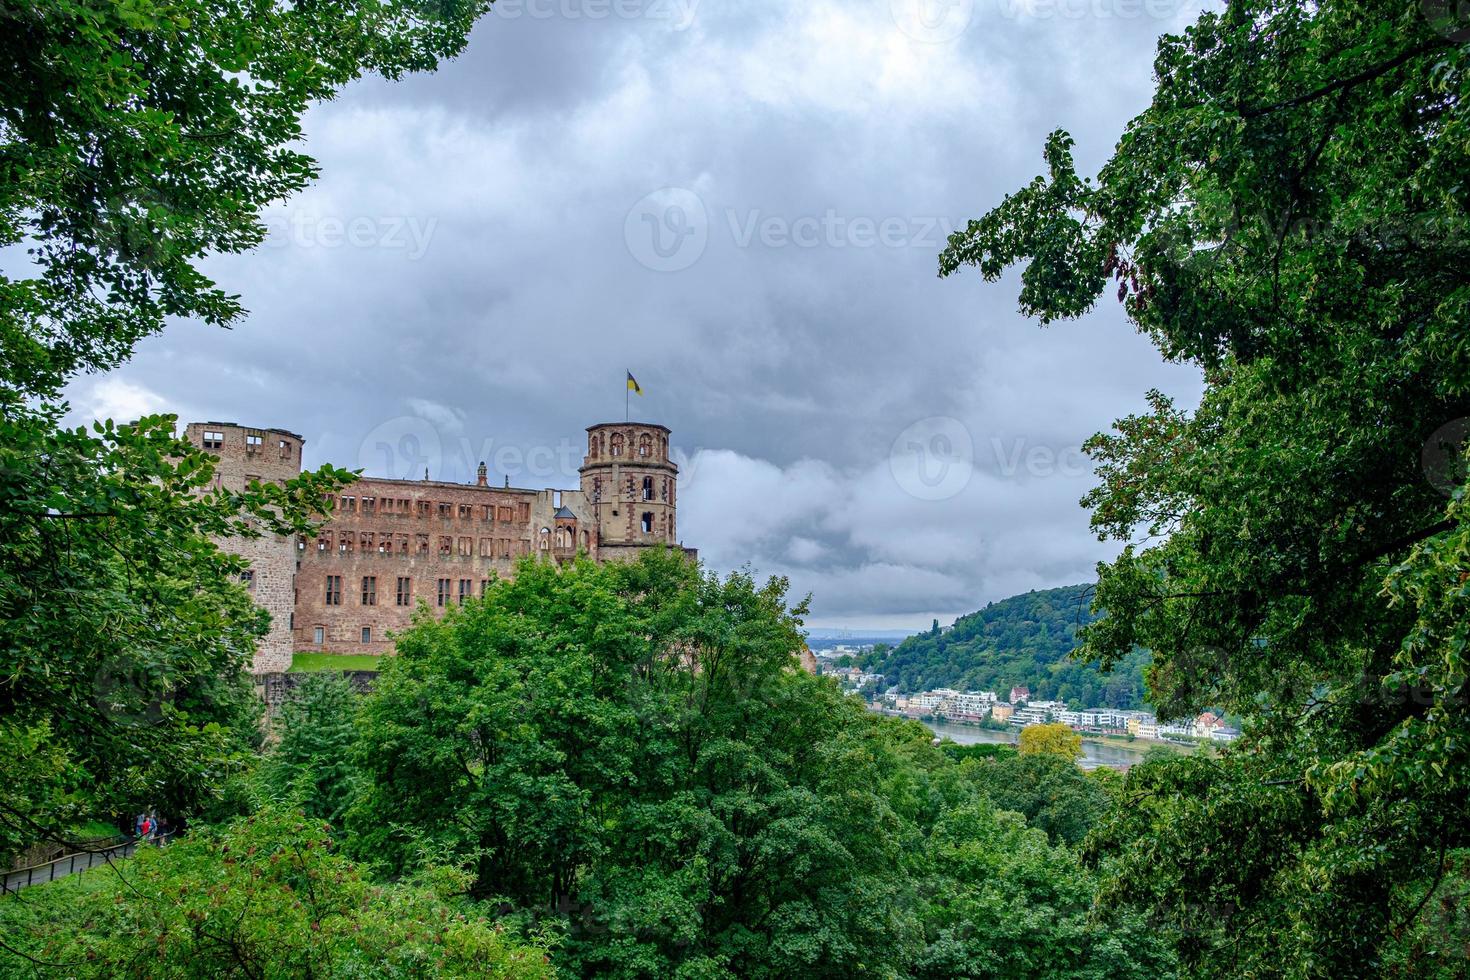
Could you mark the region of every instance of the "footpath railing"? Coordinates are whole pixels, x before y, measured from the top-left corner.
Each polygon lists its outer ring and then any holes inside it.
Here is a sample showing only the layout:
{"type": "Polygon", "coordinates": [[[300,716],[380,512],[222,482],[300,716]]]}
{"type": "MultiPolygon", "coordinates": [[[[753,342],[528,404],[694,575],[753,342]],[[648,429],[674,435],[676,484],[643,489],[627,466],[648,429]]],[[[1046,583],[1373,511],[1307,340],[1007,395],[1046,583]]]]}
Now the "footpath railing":
{"type": "Polygon", "coordinates": [[[10,894],[30,886],[45,883],[102,865],[111,860],[128,857],[134,853],[138,846],[162,846],[170,842],[176,835],[176,831],[143,839],[128,839],[111,846],[68,854],[47,862],[7,872],[0,879],[0,894],[10,894]]]}

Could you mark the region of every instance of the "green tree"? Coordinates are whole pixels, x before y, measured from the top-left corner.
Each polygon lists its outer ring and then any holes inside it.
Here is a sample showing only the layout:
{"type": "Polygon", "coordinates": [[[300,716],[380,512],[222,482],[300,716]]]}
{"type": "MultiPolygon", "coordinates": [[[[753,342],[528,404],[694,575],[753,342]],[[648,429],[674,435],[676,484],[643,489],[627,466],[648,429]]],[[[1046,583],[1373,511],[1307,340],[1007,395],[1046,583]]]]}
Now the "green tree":
{"type": "Polygon", "coordinates": [[[391,77],[434,68],[439,59],[459,52],[474,19],[489,6],[485,0],[277,3],[266,0],[134,0],[128,3],[81,4],[54,0],[19,0],[6,6],[7,29],[0,38],[0,118],[4,119],[6,148],[0,173],[0,246],[27,245],[31,275],[0,276],[0,407],[15,408],[31,397],[54,397],[77,372],[106,370],[126,360],[139,340],[162,329],[166,316],[190,317],[228,327],[245,314],[239,299],[220,290],[196,266],[204,254],[246,252],[263,240],[262,208],[304,188],[316,174],[315,163],[298,149],[304,110],[368,71],[391,77]]]}
{"type": "Polygon", "coordinates": [[[39,839],[61,839],[76,819],[153,808],[174,818],[192,813],[258,743],[258,702],[243,671],[269,621],[237,580],[247,564],[213,545],[213,537],[295,533],[308,527],[307,511],[346,475],[328,468],[282,486],[254,486],[239,494],[212,487],[214,462],[172,434],[172,418],[152,417],[130,426],[97,425],[94,431],[55,429],[44,419],[9,415],[1,424],[7,437],[0,447],[0,667],[0,741],[26,741],[55,765],[32,766],[0,796],[0,856],[39,839]]]}
{"type": "Polygon", "coordinates": [[[963,772],[980,793],[998,808],[1023,814],[1029,825],[1045,832],[1054,844],[1078,845],[1097,824],[1110,814],[1112,803],[1106,787],[1082,771],[1071,758],[1051,753],[1001,756],[964,767],[963,772]]]}
{"type": "Polygon", "coordinates": [[[247,251],[263,238],[260,209],[307,185],[316,165],[299,150],[301,113],[367,71],[391,77],[426,68],[460,49],[483,0],[279,3],[268,0],[141,0],[102,4],[21,0],[6,5],[0,41],[0,247],[28,258],[0,275],[0,677],[0,737],[6,744],[28,742],[57,765],[38,766],[0,798],[0,857],[27,841],[57,836],[76,815],[149,804],[179,815],[193,811],[254,738],[253,704],[240,673],[265,622],[235,581],[244,566],[209,543],[220,534],[303,533],[312,507],[349,475],[326,467],[283,488],[262,485],[236,495],[212,489],[213,460],[175,437],[171,415],[75,430],[62,427],[64,385],[81,373],[114,369],[170,316],[230,327],[244,316],[240,299],[219,289],[197,266],[205,254],[247,251]]]}
{"type": "Polygon", "coordinates": [[[308,817],[338,826],[356,793],[359,772],[355,765],[357,696],[344,674],[334,671],[322,671],[309,674],[282,706],[278,724],[281,738],[261,765],[261,783],[273,797],[300,807],[308,817]]]}
{"type": "Polygon", "coordinates": [[[348,815],[358,852],[397,874],[412,870],[425,853],[463,862],[476,875],[472,893],[561,933],[556,962],[569,975],[731,977],[904,975],[924,961],[933,977],[959,960],[979,971],[1019,936],[1077,953],[1019,963],[1010,976],[1101,976],[1093,946],[1120,962],[1154,962],[1133,932],[1097,933],[1088,917],[1096,879],[1014,816],[1004,818],[1026,836],[1026,860],[1006,854],[1012,839],[957,814],[944,844],[930,844],[937,824],[964,806],[992,809],[977,786],[919,724],[882,717],[796,666],[801,608],[788,609],[782,579],[759,586],[746,576],[705,577],[679,554],[650,554],[633,563],[521,563],[515,578],[436,617],[421,612],[363,707],[359,760],[367,782],[362,802],[348,815]],[[952,911],[982,880],[988,910],[1010,920],[973,930],[952,911]],[[965,845],[974,856],[973,879],[958,880],[949,849],[961,825],[977,829],[965,845]]]}
{"type": "Polygon", "coordinates": [[[1137,914],[1116,916],[1104,929],[1090,915],[1096,891],[1091,877],[1065,847],[1051,845],[1042,831],[1031,828],[1015,813],[1001,812],[984,800],[947,810],[926,841],[926,852],[935,874],[924,889],[927,898],[922,915],[927,944],[914,961],[910,975],[925,980],[1067,977],[1106,980],[1113,978],[1153,978],[1173,975],[1174,960],[1166,944],[1137,914]]]}
{"type": "Polygon", "coordinates": [[[1153,651],[1148,687],[1162,714],[1175,717],[1214,704],[1248,719],[1252,756],[1146,765],[1129,774],[1134,796],[1159,804],[1119,808],[1126,827],[1098,857],[1127,869],[1113,895],[1178,928],[1188,966],[1292,976],[1378,976],[1445,878],[1446,854],[1465,846],[1469,739],[1464,641],[1470,597],[1462,585],[1470,536],[1464,505],[1464,419],[1470,415],[1470,265],[1467,101],[1470,49],[1436,4],[1245,0],[1205,14],[1184,32],[1159,41],[1154,102],[1131,123],[1095,182],[1075,173],[1069,135],[1055,132],[1044,147],[1048,171],[950,239],[940,273],[974,266],[989,280],[1022,262],[1020,308],[1044,321],[1084,314],[1113,283],[1129,317],[1167,358],[1203,368],[1204,398],[1191,413],[1154,391],[1147,410],[1088,442],[1100,480],[1086,498],[1097,533],[1126,543],[1119,558],[1101,566],[1095,606],[1108,614],[1082,631],[1088,653],[1108,666],[1140,647],[1153,651]],[[1225,908],[1237,910],[1229,928],[1197,925],[1225,908]],[[1200,905],[1218,880],[1220,908],[1200,905]]]}
{"type": "Polygon", "coordinates": [[[375,886],[338,851],[323,827],[302,815],[269,809],[223,829],[197,830],[168,848],[145,848],[132,859],[0,899],[0,933],[7,948],[6,977],[168,978],[359,977],[550,978],[552,974],[543,949],[514,939],[501,928],[445,897],[465,884],[460,873],[441,870],[417,882],[375,886]]]}

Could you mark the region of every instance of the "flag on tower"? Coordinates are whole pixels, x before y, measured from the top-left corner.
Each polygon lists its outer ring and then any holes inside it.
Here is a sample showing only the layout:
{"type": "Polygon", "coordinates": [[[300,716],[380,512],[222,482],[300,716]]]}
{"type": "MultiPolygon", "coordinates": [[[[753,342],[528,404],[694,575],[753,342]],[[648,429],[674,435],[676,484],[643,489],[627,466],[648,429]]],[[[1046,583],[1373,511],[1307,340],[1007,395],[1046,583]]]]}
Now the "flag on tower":
{"type": "Polygon", "coordinates": [[[627,389],[639,394],[641,396],[643,392],[637,381],[629,370],[627,373],[627,389]]]}

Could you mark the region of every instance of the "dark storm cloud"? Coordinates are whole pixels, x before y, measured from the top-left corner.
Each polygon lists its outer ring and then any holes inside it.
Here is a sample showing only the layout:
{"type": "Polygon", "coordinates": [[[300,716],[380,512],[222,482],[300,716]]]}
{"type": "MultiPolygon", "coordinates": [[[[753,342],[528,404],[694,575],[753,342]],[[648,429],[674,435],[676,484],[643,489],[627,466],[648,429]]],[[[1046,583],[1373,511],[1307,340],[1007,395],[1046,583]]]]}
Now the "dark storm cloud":
{"type": "Polygon", "coordinates": [[[520,486],[573,486],[583,426],[622,415],[624,368],[632,369],[647,390],[634,412],[670,425],[685,462],[681,533],[713,566],[789,574],[797,592],[813,591],[815,623],[925,626],[1016,591],[1084,580],[1107,548],[1095,541],[1076,502],[1091,480],[1076,447],[1116,416],[1138,410],[1149,386],[1196,396],[1194,373],[1165,367],[1110,304],[1078,322],[1041,330],[1015,313],[1015,283],[934,277],[945,234],[1039,173],[1041,143],[1053,127],[1071,129],[1084,172],[1104,161],[1127,119],[1147,103],[1154,38],[1193,17],[1168,0],[899,0],[871,3],[746,4],[711,0],[521,0],[484,19],[464,56],[435,74],[393,85],[364,81],[308,118],[309,148],[324,168],[318,185],[270,214],[271,244],[254,255],[214,260],[209,269],[253,310],[249,321],[229,333],[184,324],[146,344],[126,370],[76,386],[77,411],[131,415],[151,408],[293,428],[308,437],[308,458],[400,475],[469,479],[479,458],[520,486]]]}

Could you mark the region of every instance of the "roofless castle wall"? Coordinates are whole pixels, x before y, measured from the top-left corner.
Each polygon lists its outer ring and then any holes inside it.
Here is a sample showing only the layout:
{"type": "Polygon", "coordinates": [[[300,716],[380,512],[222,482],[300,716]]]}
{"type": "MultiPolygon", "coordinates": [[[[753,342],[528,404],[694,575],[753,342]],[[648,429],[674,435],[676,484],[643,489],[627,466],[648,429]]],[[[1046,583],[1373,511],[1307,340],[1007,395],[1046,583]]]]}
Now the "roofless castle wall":
{"type": "MultiPolygon", "coordinates": [[[[603,423],[590,427],[579,490],[533,489],[491,486],[482,463],[476,484],[362,477],[333,498],[328,519],[315,538],[230,540],[223,545],[250,560],[246,585],[272,616],[271,632],[257,648],[253,669],[256,674],[287,670],[293,651],[382,654],[392,651],[391,632],[405,628],[420,600],[437,610],[484,592],[493,579],[513,576],[515,560],[525,555],[565,562],[582,552],[599,561],[631,558],[649,547],[678,546],[676,518],[678,468],[669,457],[669,428],[646,423],[603,423]]],[[[242,488],[252,480],[283,482],[300,473],[303,438],[286,430],[254,428],[233,423],[202,422],[186,425],[185,436],[193,444],[219,458],[218,479],[228,489],[242,488]]]]}

